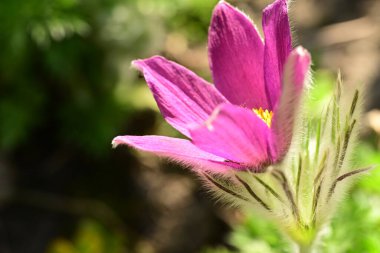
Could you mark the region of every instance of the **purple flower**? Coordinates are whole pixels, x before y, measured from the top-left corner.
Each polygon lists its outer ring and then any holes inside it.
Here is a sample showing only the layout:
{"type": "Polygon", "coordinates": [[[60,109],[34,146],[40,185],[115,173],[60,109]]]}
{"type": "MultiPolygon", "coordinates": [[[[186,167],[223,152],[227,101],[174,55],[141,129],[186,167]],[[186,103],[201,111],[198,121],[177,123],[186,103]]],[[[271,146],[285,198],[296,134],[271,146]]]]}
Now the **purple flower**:
{"type": "Polygon", "coordinates": [[[118,136],[113,141],[114,146],[125,144],[135,148],[157,154],[191,166],[196,170],[204,170],[222,173],[231,170],[245,170],[262,171],[270,164],[280,161],[286,153],[291,142],[294,119],[310,64],[310,55],[306,50],[300,47],[292,49],[291,37],[286,0],[277,0],[263,11],[263,27],[265,42],[260,36],[257,30],[247,16],[222,0],[215,8],[210,26],[208,47],[210,65],[215,86],[209,83],[189,70],[160,56],[134,61],[133,65],[142,72],[166,121],[190,140],[159,136],[118,136]]]}

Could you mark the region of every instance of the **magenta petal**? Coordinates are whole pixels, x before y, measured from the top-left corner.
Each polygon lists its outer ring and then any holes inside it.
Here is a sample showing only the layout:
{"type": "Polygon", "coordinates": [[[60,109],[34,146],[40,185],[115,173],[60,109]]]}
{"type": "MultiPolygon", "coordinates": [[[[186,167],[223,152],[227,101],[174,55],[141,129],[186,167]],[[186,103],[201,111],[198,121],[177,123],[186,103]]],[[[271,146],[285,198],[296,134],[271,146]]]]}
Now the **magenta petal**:
{"type": "Polygon", "coordinates": [[[209,171],[217,173],[222,173],[231,169],[223,158],[217,156],[206,152],[194,146],[191,142],[187,140],[162,136],[118,136],[112,141],[112,145],[115,147],[119,145],[127,145],[144,151],[153,153],[158,155],[192,167],[196,171],[198,170],[209,171]]]}
{"type": "Polygon", "coordinates": [[[285,62],[292,49],[291,35],[288,17],[287,0],[276,0],[273,4],[269,5],[263,12],[263,29],[265,38],[264,69],[264,74],[266,89],[266,93],[270,104],[269,109],[273,110],[280,97],[282,75],[285,62]]]}
{"type": "Polygon", "coordinates": [[[209,120],[202,126],[190,131],[191,133],[192,142],[198,147],[217,156],[223,157],[230,161],[243,165],[250,169],[260,170],[262,165],[272,161],[276,156],[273,152],[270,128],[250,110],[230,104],[224,104],[217,108],[209,120]]]}
{"type": "Polygon", "coordinates": [[[294,122],[298,112],[299,103],[302,96],[303,89],[307,79],[311,62],[311,56],[307,51],[301,47],[298,47],[292,51],[285,65],[283,87],[283,91],[280,102],[275,110],[272,123],[273,132],[276,139],[277,153],[283,155],[287,150],[291,142],[294,122]]]}
{"type": "Polygon", "coordinates": [[[222,1],[215,8],[213,14],[209,32],[208,46],[210,66],[212,71],[213,79],[216,87],[231,103],[250,108],[260,108],[258,107],[268,108],[267,99],[265,93],[263,69],[264,46],[259,34],[252,22],[246,15],[228,4],[222,1]]]}
{"type": "Polygon", "coordinates": [[[226,101],[224,97],[217,91],[215,87],[193,73],[189,70],[181,66],[162,57],[157,56],[143,60],[137,60],[132,63],[142,72],[154,96],[160,110],[166,120],[179,131],[189,137],[188,126],[195,124],[200,123],[207,119],[217,105],[226,101]]]}

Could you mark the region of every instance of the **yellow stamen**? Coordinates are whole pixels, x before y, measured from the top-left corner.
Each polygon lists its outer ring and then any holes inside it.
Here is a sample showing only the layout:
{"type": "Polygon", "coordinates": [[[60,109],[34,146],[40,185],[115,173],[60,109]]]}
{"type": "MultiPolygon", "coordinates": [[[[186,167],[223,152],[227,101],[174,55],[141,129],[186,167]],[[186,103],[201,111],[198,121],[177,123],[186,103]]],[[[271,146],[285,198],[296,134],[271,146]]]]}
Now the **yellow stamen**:
{"type": "Polygon", "coordinates": [[[267,110],[263,110],[261,107],[258,109],[252,109],[255,114],[265,122],[268,126],[269,128],[271,125],[273,114],[273,112],[266,109],[267,110]]]}

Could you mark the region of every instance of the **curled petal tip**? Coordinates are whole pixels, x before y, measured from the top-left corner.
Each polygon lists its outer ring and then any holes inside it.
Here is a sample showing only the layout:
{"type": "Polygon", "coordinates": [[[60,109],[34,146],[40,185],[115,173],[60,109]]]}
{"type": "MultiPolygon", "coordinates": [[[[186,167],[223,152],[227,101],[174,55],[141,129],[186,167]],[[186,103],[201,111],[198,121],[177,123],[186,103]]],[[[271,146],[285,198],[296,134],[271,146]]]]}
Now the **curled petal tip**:
{"type": "Polygon", "coordinates": [[[140,59],[136,59],[135,61],[134,59],[131,63],[131,68],[135,69],[140,70],[141,67],[140,66],[142,60],[140,59]]]}
{"type": "Polygon", "coordinates": [[[224,0],[220,0],[214,8],[214,14],[218,13],[223,12],[224,8],[228,7],[228,2],[227,4],[224,0]]]}
{"type": "Polygon", "coordinates": [[[304,57],[311,58],[310,53],[307,51],[309,50],[307,50],[301,46],[299,46],[295,48],[294,51],[296,54],[302,57],[304,57]]]}
{"type": "Polygon", "coordinates": [[[220,0],[217,5],[229,4],[225,1],[225,0],[220,0]]]}
{"type": "Polygon", "coordinates": [[[297,46],[295,50],[298,54],[303,55],[308,52],[307,51],[306,49],[305,49],[301,46],[297,46]]]}
{"type": "Polygon", "coordinates": [[[221,12],[226,11],[236,10],[238,11],[236,7],[233,6],[226,1],[224,0],[220,0],[216,6],[215,5],[214,11],[216,13],[215,11],[223,11],[221,12]]]}
{"type": "Polygon", "coordinates": [[[137,70],[142,70],[144,64],[149,62],[159,60],[163,60],[163,57],[161,56],[156,55],[145,59],[136,59],[131,62],[131,66],[134,68],[139,69],[137,70]]]}
{"type": "Polygon", "coordinates": [[[270,10],[274,8],[283,9],[286,13],[288,8],[287,0],[277,0],[267,6],[265,8],[263,12],[266,13],[270,11],[272,11],[270,10]]]}
{"type": "Polygon", "coordinates": [[[118,138],[120,137],[116,137],[112,140],[111,144],[113,149],[114,148],[115,148],[121,144],[123,142],[118,138]]]}
{"type": "Polygon", "coordinates": [[[295,58],[299,63],[304,65],[305,71],[310,66],[311,62],[311,56],[309,52],[307,50],[300,46],[299,46],[292,52],[291,56],[292,54],[294,59],[295,58]]]}

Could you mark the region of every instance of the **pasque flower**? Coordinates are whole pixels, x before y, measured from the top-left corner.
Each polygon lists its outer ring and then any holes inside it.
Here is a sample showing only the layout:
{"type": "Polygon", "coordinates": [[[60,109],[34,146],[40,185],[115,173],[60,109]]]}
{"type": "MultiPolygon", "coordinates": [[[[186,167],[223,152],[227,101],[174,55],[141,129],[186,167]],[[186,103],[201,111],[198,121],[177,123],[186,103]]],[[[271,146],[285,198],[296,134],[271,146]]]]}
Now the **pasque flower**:
{"type": "Polygon", "coordinates": [[[355,91],[349,107],[347,93],[343,88],[341,76],[337,80],[337,88],[330,101],[319,117],[312,116],[308,110],[298,110],[302,95],[306,93],[305,100],[311,99],[311,93],[304,92],[311,61],[309,53],[301,47],[293,48],[288,17],[287,0],[277,0],[263,11],[263,39],[247,16],[224,1],[219,2],[214,10],[209,31],[209,60],[214,84],[209,83],[189,70],[160,56],[134,61],[133,65],[142,72],[166,121],[189,139],[183,139],[160,136],[118,136],[113,141],[114,146],[125,144],[135,148],[157,154],[191,166],[200,176],[217,197],[232,204],[262,212],[282,230],[295,245],[296,252],[314,252],[322,230],[326,225],[342,195],[348,188],[350,180],[370,169],[366,168],[352,170],[350,162],[357,129],[357,120],[360,116],[359,91],[355,91]],[[287,151],[292,144],[292,152],[287,151]]]}
{"type": "Polygon", "coordinates": [[[250,19],[240,11],[223,1],[219,2],[213,11],[208,40],[209,59],[214,85],[209,83],[186,68],[159,56],[155,56],[148,59],[133,61],[133,65],[142,72],[166,121],[189,139],[183,139],[160,136],[118,136],[113,141],[114,146],[125,144],[135,148],[157,154],[191,166],[197,170],[221,173],[231,170],[250,170],[258,172],[263,171],[268,165],[280,161],[286,153],[291,141],[294,122],[310,64],[310,54],[301,47],[293,49],[289,24],[287,4],[286,0],[277,0],[263,11],[264,41],[250,19]]]}

